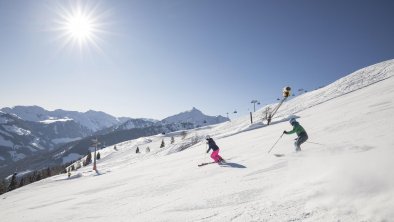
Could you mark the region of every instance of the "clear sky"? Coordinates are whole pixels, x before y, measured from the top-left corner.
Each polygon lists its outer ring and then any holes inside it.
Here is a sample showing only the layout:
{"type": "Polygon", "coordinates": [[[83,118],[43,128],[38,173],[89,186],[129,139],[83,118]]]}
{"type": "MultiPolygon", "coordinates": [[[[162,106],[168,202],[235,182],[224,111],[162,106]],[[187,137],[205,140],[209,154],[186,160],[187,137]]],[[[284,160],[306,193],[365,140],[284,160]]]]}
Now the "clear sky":
{"type": "Polygon", "coordinates": [[[294,89],[303,88],[309,90],[328,84],[356,70],[394,57],[394,1],[372,0],[324,0],[180,0],[52,1],[0,0],[0,107],[20,105],[38,105],[50,110],[59,109],[83,111],[92,110],[103,111],[116,116],[143,117],[160,119],[195,107],[210,115],[224,115],[237,109],[239,116],[253,109],[251,100],[256,99],[263,104],[275,102],[284,86],[290,86],[294,89]],[[76,32],[72,24],[76,17],[85,22],[76,32]]]}

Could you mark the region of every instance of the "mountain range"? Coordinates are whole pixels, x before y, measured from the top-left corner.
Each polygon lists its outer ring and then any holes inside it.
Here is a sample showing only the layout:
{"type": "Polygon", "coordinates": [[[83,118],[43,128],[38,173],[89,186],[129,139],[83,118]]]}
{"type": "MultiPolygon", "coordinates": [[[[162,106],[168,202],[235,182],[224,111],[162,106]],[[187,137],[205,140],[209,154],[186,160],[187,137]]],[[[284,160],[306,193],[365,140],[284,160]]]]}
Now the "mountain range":
{"type": "Polygon", "coordinates": [[[110,145],[139,137],[194,128],[228,121],[228,118],[220,116],[209,116],[204,114],[199,110],[193,107],[192,109],[166,118],[160,121],[151,119],[122,117],[118,118],[103,112],[94,111],[90,110],[86,112],[67,111],[59,109],[54,111],[50,111],[38,106],[16,106],[11,108],[7,107],[0,110],[0,178],[16,170],[25,170],[35,168],[45,167],[49,165],[66,163],[77,159],[81,156],[86,154],[91,146],[91,139],[98,138],[101,142],[101,146],[110,145]]]}

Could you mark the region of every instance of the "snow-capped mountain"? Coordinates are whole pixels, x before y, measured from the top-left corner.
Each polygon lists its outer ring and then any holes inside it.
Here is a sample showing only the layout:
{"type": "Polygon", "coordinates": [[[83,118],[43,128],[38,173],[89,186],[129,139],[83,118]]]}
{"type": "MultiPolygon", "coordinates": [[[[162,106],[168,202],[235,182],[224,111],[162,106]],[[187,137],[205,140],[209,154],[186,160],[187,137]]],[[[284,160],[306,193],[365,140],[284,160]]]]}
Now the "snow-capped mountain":
{"type": "Polygon", "coordinates": [[[149,119],[116,118],[102,112],[90,111],[83,113],[71,111],[65,111],[61,110],[49,111],[37,106],[28,107],[24,106],[18,106],[11,108],[3,108],[1,114],[13,119],[10,121],[3,120],[4,124],[0,124],[0,139],[2,138],[0,145],[0,152],[1,156],[4,160],[2,164],[4,175],[12,172],[15,167],[22,169],[29,169],[32,165],[40,167],[47,165],[56,165],[75,160],[86,154],[91,146],[91,140],[95,137],[99,138],[102,144],[109,145],[136,138],[161,133],[167,133],[182,130],[192,129],[200,126],[212,124],[228,120],[220,116],[216,117],[205,116],[201,111],[194,108],[190,111],[185,112],[165,119],[171,119],[171,121],[161,121],[149,119]],[[25,132],[29,132],[29,134],[17,137],[12,135],[12,131],[25,132]],[[97,131],[91,130],[107,125],[111,126],[97,131]],[[42,158],[36,158],[37,155],[46,156],[46,159],[42,158]],[[85,125],[92,126],[93,123],[94,127],[87,128],[85,125]],[[120,121],[126,121],[121,124],[120,121]],[[14,147],[18,147],[17,151],[14,147]]]}
{"type": "Polygon", "coordinates": [[[136,128],[144,128],[152,126],[159,121],[151,119],[139,118],[141,119],[130,119],[122,124],[116,127],[117,130],[126,130],[136,128]]]}
{"type": "Polygon", "coordinates": [[[0,168],[3,174],[5,172],[4,166],[5,167],[25,162],[27,158],[33,158],[36,156],[40,156],[53,150],[58,146],[62,144],[81,139],[94,133],[89,129],[84,127],[73,121],[55,121],[50,123],[46,123],[27,121],[6,113],[2,112],[0,114],[0,160],[0,168]]]}
{"type": "Polygon", "coordinates": [[[162,120],[161,121],[162,124],[181,123],[191,123],[197,127],[199,127],[209,125],[216,124],[228,121],[229,119],[225,117],[218,115],[220,116],[208,116],[204,114],[199,110],[194,107],[191,110],[180,113],[166,118],[162,120]]]}
{"type": "Polygon", "coordinates": [[[116,125],[118,125],[129,119],[127,118],[117,118],[103,112],[90,110],[84,113],[75,111],[67,111],[59,109],[53,111],[49,111],[42,108],[38,106],[16,106],[11,108],[6,107],[1,109],[3,112],[15,115],[24,120],[36,122],[51,123],[57,121],[70,121],[72,120],[91,130],[92,131],[96,131],[116,125]]]}
{"type": "Polygon", "coordinates": [[[158,122],[160,122],[158,120],[148,119],[143,118],[133,119],[131,118],[121,124],[106,128],[97,132],[96,134],[102,135],[108,133],[110,133],[116,131],[126,130],[138,128],[145,128],[150,127],[154,125],[158,122]]]}
{"type": "Polygon", "coordinates": [[[96,133],[101,135],[106,133],[110,133],[116,131],[147,128],[154,128],[158,129],[154,132],[162,132],[166,133],[175,131],[180,130],[190,129],[198,127],[221,123],[229,120],[228,118],[221,116],[209,116],[204,114],[199,110],[193,107],[191,110],[180,113],[166,118],[160,121],[152,119],[141,118],[137,119],[130,119],[122,124],[107,128],[96,133]]]}
{"type": "MultiPolygon", "coordinates": [[[[253,221],[394,221],[394,179],[393,172],[394,140],[391,133],[394,129],[394,60],[389,60],[360,70],[316,91],[306,93],[284,103],[271,125],[267,126],[259,122],[251,125],[249,116],[244,116],[230,122],[189,130],[185,134],[178,132],[150,136],[119,143],[116,151],[110,147],[100,150],[101,158],[97,163],[98,172],[92,171],[92,164],[72,172],[69,179],[65,173],[23,187],[2,195],[0,203],[0,218],[6,221],[77,221],[86,220],[86,215],[94,215],[94,221],[148,221],[232,221],[236,222],[253,221]],[[293,146],[295,135],[282,135],[283,130],[290,130],[292,126],[288,122],[289,117],[296,117],[309,134],[309,140],[301,146],[303,151],[296,153],[293,146]],[[220,147],[220,155],[228,162],[221,165],[213,164],[197,167],[199,163],[212,161],[206,153],[207,149],[203,141],[204,135],[211,135],[220,147]],[[284,155],[277,158],[273,153],[284,155]],[[137,146],[141,152],[136,154],[137,146]],[[165,146],[159,147],[164,140],[165,146]],[[267,152],[273,147],[272,153],[267,152]],[[169,143],[174,137],[174,143],[169,143]]],[[[254,113],[254,119],[261,119],[264,108],[254,113]]]]}

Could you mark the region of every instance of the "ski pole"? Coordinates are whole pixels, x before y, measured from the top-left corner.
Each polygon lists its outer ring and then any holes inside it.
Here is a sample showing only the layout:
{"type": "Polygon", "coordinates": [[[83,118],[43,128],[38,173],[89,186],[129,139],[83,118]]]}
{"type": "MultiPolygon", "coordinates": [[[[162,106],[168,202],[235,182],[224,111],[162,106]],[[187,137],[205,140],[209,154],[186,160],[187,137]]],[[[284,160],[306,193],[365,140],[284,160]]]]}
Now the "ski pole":
{"type": "Polygon", "coordinates": [[[270,149],[268,152],[269,154],[271,151],[282,137],[284,134],[283,132],[280,137],[278,139],[270,149]]]}

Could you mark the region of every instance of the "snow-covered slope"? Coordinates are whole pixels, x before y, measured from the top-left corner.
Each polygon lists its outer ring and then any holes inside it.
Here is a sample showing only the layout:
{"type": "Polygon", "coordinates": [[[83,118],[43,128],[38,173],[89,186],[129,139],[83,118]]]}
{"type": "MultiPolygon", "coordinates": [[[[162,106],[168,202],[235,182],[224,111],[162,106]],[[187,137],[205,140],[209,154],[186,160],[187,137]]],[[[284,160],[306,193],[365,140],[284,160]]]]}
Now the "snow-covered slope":
{"type": "Polygon", "coordinates": [[[111,147],[101,150],[102,159],[98,161],[99,174],[94,173],[89,166],[80,169],[67,179],[66,175],[55,176],[5,194],[0,197],[0,218],[8,221],[195,221],[394,221],[394,175],[393,171],[394,141],[392,134],[394,130],[394,77],[393,60],[358,71],[322,89],[302,95],[284,104],[272,125],[265,127],[261,124],[250,125],[248,116],[229,122],[188,131],[187,135],[177,132],[164,135],[158,135],[125,142],[117,145],[118,152],[111,147]],[[279,158],[267,153],[283,131],[291,128],[287,121],[282,120],[295,113],[310,136],[309,141],[302,145],[302,153],[293,153],[293,135],[284,135],[271,152],[286,154],[279,158]],[[206,146],[201,140],[207,134],[212,135],[221,149],[221,155],[229,162],[223,166],[213,164],[198,168],[197,163],[210,161],[206,152],[206,146]],[[163,138],[166,144],[165,148],[158,148],[163,138]],[[170,144],[170,137],[175,137],[175,144],[170,144]],[[142,153],[136,155],[135,150],[138,146],[142,153]],[[148,146],[151,152],[146,152],[148,146]]]}
{"type": "MultiPolygon", "coordinates": [[[[379,82],[394,76],[394,60],[390,60],[388,61],[382,62],[359,70],[338,80],[331,84],[323,88],[302,95],[284,104],[283,108],[280,109],[275,117],[285,117],[285,116],[297,113],[303,110],[344,95],[379,82]]],[[[385,93],[382,89],[379,93],[385,93]]],[[[265,108],[261,109],[264,110],[265,108]]]]}

